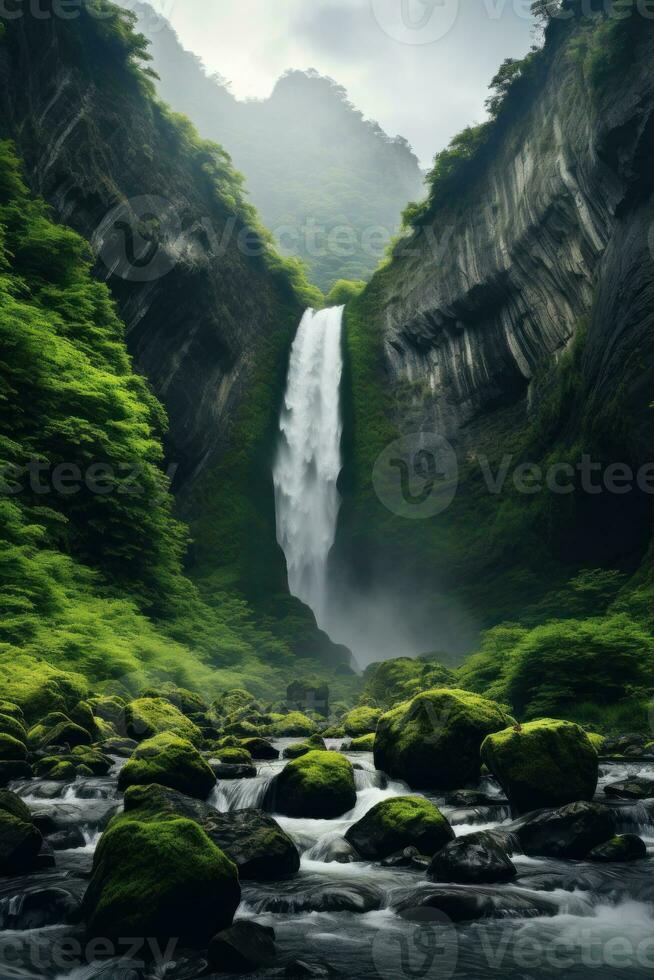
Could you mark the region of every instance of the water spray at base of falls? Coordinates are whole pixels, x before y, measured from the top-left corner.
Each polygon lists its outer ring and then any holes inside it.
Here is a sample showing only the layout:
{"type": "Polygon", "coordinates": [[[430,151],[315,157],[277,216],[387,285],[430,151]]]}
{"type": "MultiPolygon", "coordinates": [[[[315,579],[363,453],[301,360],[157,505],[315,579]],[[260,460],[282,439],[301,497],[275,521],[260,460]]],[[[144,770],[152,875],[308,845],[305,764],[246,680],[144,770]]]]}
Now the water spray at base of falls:
{"type": "Polygon", "coordinates": [[[342,422],[340,408],[340,387],[343,367],[341,345],[343,306],[317,311],[308,309],[302,318],[291,350],[285,398],[280,417],[280,440],[273,470],[276,515],[277,539],[286,557],[290,592],[312,609],[320,626],[325,626],[329,596],[327,570],[329,553],[334,543],[340,500],[336,484],[342,467],[341,452],[342,422]]]}

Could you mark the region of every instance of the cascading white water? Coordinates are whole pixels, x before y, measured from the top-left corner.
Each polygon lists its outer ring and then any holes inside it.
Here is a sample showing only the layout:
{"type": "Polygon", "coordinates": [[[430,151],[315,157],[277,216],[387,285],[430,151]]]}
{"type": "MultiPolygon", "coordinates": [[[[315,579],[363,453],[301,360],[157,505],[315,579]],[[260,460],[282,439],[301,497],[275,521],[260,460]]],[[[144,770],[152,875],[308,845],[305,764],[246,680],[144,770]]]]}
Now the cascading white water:
{"type": "Polygon", "coordinates": [[[285,398],[280,417],[280,441],[273,469],[276,513],[277,539],[286,556],[290,591],[313,609],[319,625],[324,626],[328,600],[327,560],[334,541],[340,501],[337,482],[341,467],[341,442],[342,426],[339,398],[342,369],[341,337],[343,306],[317,311],[308,309],[302,318],[291,351],[285,398]]]}

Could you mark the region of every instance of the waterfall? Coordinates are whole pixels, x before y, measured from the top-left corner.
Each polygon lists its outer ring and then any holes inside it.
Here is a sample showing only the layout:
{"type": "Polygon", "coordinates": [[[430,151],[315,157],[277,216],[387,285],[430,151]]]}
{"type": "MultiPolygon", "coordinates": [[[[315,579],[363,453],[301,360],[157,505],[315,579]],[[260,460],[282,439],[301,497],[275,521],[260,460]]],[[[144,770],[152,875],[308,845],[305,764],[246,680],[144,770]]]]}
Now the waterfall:
{"type": "Polygon", "coordinates": [[[276,513],[277,539],[286,556],[290,592],[312,608],[319,625],[324,626],[328,599],[327,566],[328,556],[334,541],[340,498],[336,486],[341,467],[341,439],[342,427],[339,398],[342,369],[341,338],[343,306],[317,311],[308,309],[302,318],[291,351],[285,398],[280,417],[280,441],[273,469],[276,513]]]}

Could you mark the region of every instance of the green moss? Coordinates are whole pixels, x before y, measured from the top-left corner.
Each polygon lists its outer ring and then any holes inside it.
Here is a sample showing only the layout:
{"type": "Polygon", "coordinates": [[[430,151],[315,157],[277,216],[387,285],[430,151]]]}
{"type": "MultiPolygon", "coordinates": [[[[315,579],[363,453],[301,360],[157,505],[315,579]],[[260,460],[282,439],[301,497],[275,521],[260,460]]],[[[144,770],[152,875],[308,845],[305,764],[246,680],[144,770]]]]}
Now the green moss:
{"type": "Polygon", "coordinates": [[[372,752],[374,748],[375,738],[375,732],[352,739],[349,751],[361,751],[372,752]]]}
{"type": "Polygon", "coordinates": [[[481,747],[481,758],[501,784],[514,810],[521,813],[544,807],[557,807],[582,800],[593,800],[598,778],[598,762],[597,753],[591,741],[581,727],[573,723],[554,719],[542,719],[523,725],[517,725],[488,736],[481,747]]]}
{"type": "Polygon", "coordinates": [[[28,736],[28,741],[30,745],[40,748],[46,748],[50,746],[60,746],[67,745],[71,747],[81,745],[89,745],[92,741],[92,736],[87,730],[76,724],[61,712],[51,712],[36,725],[29,729],[28,736]]]}
{"type": "Polygon", "coordinates": [[[507,711],[495,702],[463,690],[442,688],[425,692],[384,714],[378,724],[374,748],[375,765],[393,777],[404,779],[414,788],[430,788],[451,789],[460,788],[480,777],[479,749],[486,735],[504,728],[513,721],[507,711]]]}
{"type": "Polygon", "coordinates": [[[129,935],[154,937],[166,941],[173,937],[182,942],[195,945],[206,945],[213,935],[230,924],[241,897],[236,867],[193,820],[155,815],[150,819],[138,813],[133,816],[126,814],[114,819],[100,840],[94,860],[92,877],[84,899],[84,913],[90,935],[115,939],[129,935]]]}
{"type": "Polygon", "coordinates": [[[601,754],[607,737],[594,732],[586,732],[587,737],[593,747],[599,756],[601,754]]]}
{"type": "Polygon", "coordinates": [[[21,721],[11,716],[0,713],[0,733],[11,735],[15,738],[22,742],[26,742],[27,738],[27,734],[24,726],[21,721]]]}
{"type": "Polygon", "coordinates": [[[356,794],[352,764],[337,752],[314,750],[289,763],[276,778],[271,791],[273,808],[277,812],[296,817],[330,818],[339,816],[353,808],[356,802],[356,794]]]}
{"type": "Polygon", "coordinates": [[[18,874],[32,870],[34,863],[42,845],[42,836],[30,821],[25,820],[6,809],[0,809],[0,875],[18,874]]]}
{"type": "Polygon", "coordinates": [[[159,784],[200,799],[206,799],[216,784],[216,779],[210,767],[191,742],[170,732],[165,732],[154,736],[139,745],[120,772],[118,783],[120,790],[132,785],[159,784]]]}
{"type": "Polygon", "coordinates": [[[84,697],[89,689],[87,683],[81,675],[60,670],[48,664],[29,657],[0,652],[0,670],[3,680],[3,696],[20,707],[28,723],[32,723],[50,711],[70,709],[84,697]]]}
{"type": "Polygon", "coordinates": [[[153,688],[147,689],[141,692],[141,697],[150,698],[162,697],[169,701],[183,713],[187,715],[206,713],[208,706],[206,701],[197,693],[176,686],[169,683],[163,685],[159,688],[153,688]]]}
{"type": "Polygon", "coordinates": [[[10,701],[0,700],[0,714],[11,717],[24,724],[25,719],[22,709],[16,704],[10,701]]]}
{"type": "Polygon", "coordinates": [[[219,750],[218,756],[221,762],[225,764],[246,765],[252,764],[252,757],[247,749],[240,747],[227,747],[219,750]]]}
{"type": "Polygon", "coordinates": [[[177,708],[164,698],[140,698],[129,703],[125,708],[126,730],[129,736],[138,740],[149,738],[160,733],[169,732],[189,740],[194,743],[200,743],[202,739],[201,733],[195,724],[191,721],[177,708]]]}
{"type": "Polygon", "coordinates": [[[355,708],[348,712],[341,721],[342,726],[346,734],[354,737],[367,734],[372,733],[376,730],[377,723],[382,714],[381,710],[376,708],[364,706],[355,708]]]}
{"type": "Polygon", "coordinates": [[[17,794],[7,790],[0,790],[0,811],[5,811],[19,819],[29,823],[32,819],[30,809],[17,794]]]}
{"type": "Polygon", "coordinates": [[[12,736],[7,734],[0,733],[0,761],[21,761],[27,759],[27,750],[25,744],[12,736]]]}
{"type": "Polygon", "coordinates": [[[372,664],[367,667],[364,674],[365,683],[363,696],[382,707],[388,708],[425,690],[435,687],[456,686],[455,675],[450,669],[431,657],[410,658],[405,657],[372,664]]]}
{"type": "Polygon", "coordinates": [[[283,716],[273,724],[273,734],[278,737],[309,736],[317,732],[317,724],[306,715],[298,711],[292,711],[283,716]]]}
{"type": "Polygon", "coordinates": [[[420,796],[403,796],[381,801],[346,832],[346,838],[364,859],[379,860],[410,846],[416,847],[421,854],[431,856],[455,837],[448,822],[434,804],[420,796]]]}

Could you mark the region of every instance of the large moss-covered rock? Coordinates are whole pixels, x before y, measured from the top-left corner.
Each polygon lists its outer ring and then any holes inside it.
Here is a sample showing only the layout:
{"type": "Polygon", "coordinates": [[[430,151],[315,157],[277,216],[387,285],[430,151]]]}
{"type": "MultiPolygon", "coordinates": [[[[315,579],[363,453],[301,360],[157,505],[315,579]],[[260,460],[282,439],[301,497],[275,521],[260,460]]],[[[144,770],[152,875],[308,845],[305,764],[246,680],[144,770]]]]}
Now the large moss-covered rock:
{"type": "Polygon", "coordinates": [[[209,805],[161,786],[154,785],[145,787],[131,787],[125,793],[125,812],[132,814],[139,820],[139,814],[180,816],[197,821],[208,836],[237,865],[241,879],[274,880],[285,878],[297,872],[300,866],[299,853],[292,839],[271,816],[258,809],[250,808],[221,813],[209,805]]]}
{"type": "Polygon", "coordinates": [[[19,721],[24,725],[25,720],[23,710],[17,705],[12,702],[0,699],[0,714],[11,717],[19,721]]]}
{"type": "Polygon", "coordinates": [[[156,698],[161,697],[169,701],[183,713],[186,715],[203,714],[207,711],[208,706],[204,699],[198,694],[189,690],[177,687],[171,684],[164,684],[161,688],[144,690],[141,694],[141,698],[156,698]]]}
{"type": "Polygon", "coordinates": [[[227,747],[219,749],[216,754],[221,762],[230,765],[251,765],[252,761],[252,757],[248,750],[240,746],[238,747],[227,747]]]}
{"type": "Polygon", "coordinates": [[[346,734],[355,737],[361,736],[375,732],[379,719],[383,712],[378,708],[367,706],[361,706],[353,709],[344,716],[341,723],[346,734]]]}
{"type": "Polygon", "coordinates": [[[169,732],[164,732],[141,743],[120,772],[118,783],[120,789],[135,785],[159,784],[200,799],[206,799],[216,784],[216,778],[211,768],[191,742],[169,732]]]}
{"type": "Polygon", "coordinates": [[[29,808],[17,794],[7,790],[0,790],[0,811],[5,811],[26,822],[31,822],[31,812],[29,808]]]}
{"type": "Polygon", "coordinates": [[[579,725],[566,721],[544,719],[514,726],[488,736],[481,747],[482,760],[500,783],[515,813],[524,813],[544,807],[557,807],[580,800],[592,800],[598,781],[598,758],[597,753],[586,733],[579,725]]]}
{"type": "Polygon", "coordinates": [[[65,780],[73,779],[79,776],[94,776],[99,777],[106,776],[112,767],[112,760],[97,749],[85,746],[80,746],[67,753],[41,757],[34,764],[35,775],[46,779],[65,780]]]}
{"type": "Polygon", "coordinates": [[[240,901],[240,889],[236,867],[208,837],[197,823],[189,819],[161,814],[125,814],[114,818],[99,842],[94,859],[92,877],[83,901],[83,911],[89,934],[113,940],[130,936],[155,938],[165,942],[174,937],[181,943],[206,945],[215,933],[229,926],[240,901]]]}
{"type": "Polygon", "coordinates": [[[349,761],[337,752],[314,750],[291,762],[271,782],[266,795],[265,809],[293,817],[330,818],[340,816],[353,808],[356,802],[356,794],[353,767],[349,761]]]}
{"type": "Polygon", "coordinates": [[[374,732],[369,734],[360,736],[351,740],[350,745],[345,747],[345,751],[359,752],[363,751],[368,752],[373,752],[376,736],[374,732]]]}
{"type": "Polygon", "coordinates": [[[278,737],[296,737],[309,736],[317,732],[318,725],[306,715],[299,711],[292,711],[274,722],[273,727],[273,734],[278,737]]]}
{"type": "Polygon", "coordinates": [[[69,712],[88,692],[88,684],[81,675],[60,670],[46,663],[27,656],[16,656],[12,654],[0,654],[0,674],[3,683],[2,690],[3,699],[20,707],[28,724],[32,724],[49,712],[56,711],[69,712]]]}
{"type": "Polygon", "coordinates": [[[24,743],[10,735],[6,734],[0,733],[0,761],[19,762],[26,760],[27,756],[27,749],[24,743]]]}
{"type": "Polygon", "coordinates": [[[215,700],[212,705],[212,711],[219,716],[224,717],[237,713],[241,713],[245,715],[249,713],[261,713],[263,709],[261,704],[256,699],[256,698],[244,689],[233,689],[223,693],[220,697],[215,700]]]}
{"type": "Polygon", "coordinates": [[[14,806],[10,809],[0,809],[0,875],[10,875],[23,873],[31,870],[34,866],[43,843],[41,834],[33,824],[30,815],[26,815],[14,806]]]}
{"type": "Polygon", "coordinates": [[[413,845],[422,854],[432,856],[454,838],[454,832],[446,819],[434,804],[420,796],[403,796],[384,800],[377,804],[346,832],[346,839],[364,859],[379,860],[413,845]]]}
{"type": "Polygon", "coordinates": [[[458,789],[479,778],[481,764],[479,750],[487,735],[506,727],[514,721],[500,705],[479,695],[458,689],[440,688],[424,692],[392,709],[379,719],[374,746],[375,766],[389,775],[407,781],[412,788],[458,789]]]}
{"type": "Polygon", "coordinates": [[[27,732],[21,720],[10,715],[6,715],[0,712],[0,734],[7,734],[12,736],[23,743],[27,742],[27,732]]]}
{"type": "Polygon", "coordinates": [[[78,746],[90,745],[93,739],[90,732],[73,721],[67,716],[61,712],[51,712],[29,729],[28,736],[29,744],[36,748],[43,749],[53,746],[67,746],[71,748],[78,746]]]}
{"type": "Polygon", "coordinates": [[[140,698],[129,703],[125,709],[126,734],[135,740],[140,741],[165,732],[172,733],[199,745],[202,737],[200,730],[177,708],[167,700],[163,698],[140,698]]]}

